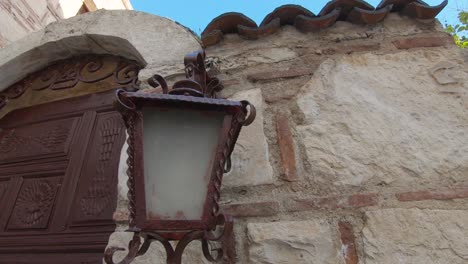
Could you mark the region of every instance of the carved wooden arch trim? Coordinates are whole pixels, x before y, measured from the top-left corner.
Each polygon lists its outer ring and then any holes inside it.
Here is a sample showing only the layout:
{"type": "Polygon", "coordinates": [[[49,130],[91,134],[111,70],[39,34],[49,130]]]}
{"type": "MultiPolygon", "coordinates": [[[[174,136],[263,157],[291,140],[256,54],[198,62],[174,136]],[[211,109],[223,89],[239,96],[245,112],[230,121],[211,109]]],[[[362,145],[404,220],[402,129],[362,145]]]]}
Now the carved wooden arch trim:
{"type": "Polygon", "coordinates": [[[102,90],[121,88],[132,90],[137,90],[139,85],[138,76],[141,65],[137,62],[122,58],[123,57],[108,55],[82,55],[84,56],[75,57],[55,62],[55,63],[27,76],[25,78],[9,87],[0,93],[0,111],[10,102],[20,97],[29,90],[38,91],[70,89],[78,89],[83,84],[96,84],[102,90]]]}

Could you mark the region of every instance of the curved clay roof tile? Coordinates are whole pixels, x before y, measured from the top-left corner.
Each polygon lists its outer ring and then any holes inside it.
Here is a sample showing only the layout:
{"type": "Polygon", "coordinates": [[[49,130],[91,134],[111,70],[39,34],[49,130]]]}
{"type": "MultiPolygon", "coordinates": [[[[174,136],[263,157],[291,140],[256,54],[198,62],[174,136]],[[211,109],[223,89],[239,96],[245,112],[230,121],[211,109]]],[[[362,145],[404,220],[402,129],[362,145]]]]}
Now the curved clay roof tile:
{"type": "Polygon", "coordinates": [[[293,25],[296,17],[299,15],[302,15],[311,17],[315,17],[315,14],[310,11],[307,9],[299,5],[295,5],[289,4],[288,5],[284,5],[277,8],[272,12],[265,17],[261,23],[260,26],[266,25],[276,18],[280,18],[280,25],[293,25]]]}
{"type": "Polygon", "coordinates": [[[267,24],[259,27],[249,27],[241,25],[238,26],[238,31],[241,36],[247,39],[257,39],[264,36],[270,35],[274,33],[279,29],[281,25],[280,22],[280,18],[275,18],[267,24]]]}
{"type": "Polygon", "coordinates": [[[349,14],[347,18],[348,21],[357,24],[375,24],[382,21],[392,9],[393,5],[389,5],[385,7],[374,11],[365,10],[357,7],[354,7],[352,11],[349,14]]]}
{"type": "Polygon", "coordinates": [[[253,20],[240,13],[226,13],[217,17],[206,27],[201,36],[203,44],[207,46],[213,45],[219,42],[222,38],[224,34],[233,33],[238,33],[243,37],[249,39],[256,39],[260,37],[272,34],[278,30],[281,25],[293,25],[300,31],[305,32],[316,31],[331,26],[338,20],[347,21],[358,24],[372,24],[377,23],[383,20],[389,12],[399,12],[410,17],[420,19],[433,19],[447,4],[448,0],[444,0],[440,5],[434,6],[430,6],[422,0],[382,0],[376,8],[362,0],[332,0],[326,4],[317,17],[304,7],[297,5],[284,5],[277,8],[265,17],[259,27],[253,20]]]}
{"type": "Polygon", "coordinates": [[[380,9],[385,7],[389,5],[393,5],[392,10],[394,12],[401,11],[406,5],[419,0],[382,0],[379,4],[376,9],[380,9]]]}
{"type": "Polygon", "coordinates": [[[297,16],[295,20],[295,27],[302,32],[310,32],[317,31],[319,30],[330,26],[336,22],[340,14],[340,9],[336,9],[324,16],[308,17],[301,15],[297,16]]]}
{"type": "Polygon", "coordinates": [[[339,16],[338,20],[343,20],[344,22],[347,18],[348,14],[352,11],[354,7],[357,7],[364,10],[374,10],[374,7],[368,3],[364,1],[360,0],[335,0],[327,3],[324,8],[320,11],[319,16],[322,16],[328,14],[334,10],[338,8],[341,10],[340,16],[339,16]]]}
{"type": "Polygon", "coordinates": [[[237,33],[238,25],[241,25],[249,27],[257,27],[257,24],[253,20],[241,13],[233,12],[228,12],[230,13],[225,13],[213,19],[208,25],[203,32],[202,36],[210,33],[215,30],[219,30],[225,34],[228,33],[237,33]]]}
{"type": "Polygon", "coordinates": [[[430,6],[422,1],[413,2],[405,6],[403,10],[401,12],[405,15],[419,19],[432,19],[436,17],[448,3],[448,0],[444,0],[442,3],[436,6],[430,6]]]}

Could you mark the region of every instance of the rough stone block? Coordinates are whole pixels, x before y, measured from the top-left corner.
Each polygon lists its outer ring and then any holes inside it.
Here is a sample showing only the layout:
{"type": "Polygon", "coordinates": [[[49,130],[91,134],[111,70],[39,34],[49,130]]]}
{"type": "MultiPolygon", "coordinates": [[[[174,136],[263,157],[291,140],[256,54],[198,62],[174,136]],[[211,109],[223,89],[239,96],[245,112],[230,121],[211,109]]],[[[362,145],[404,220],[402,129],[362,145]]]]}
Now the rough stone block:
{"type": "MultiPolygon", "coordinates": [[[[328,187],[348,185],[357,186],[364,184],[397,186],[404,187],[414,184],[422,185],[445,184],[452,182],[465,183],[468,170],[468,136],[466,129],[468,118],[461,98],[439,93],[441,86],[430,74],[430,70],[441,61],[450,60],[458,67],[466,69],[467,65],[460,60],[458,49],[449,49],[404,51],[392,54],[379,55],[373,54],[355,54],[334,60],[330,59],[322,63],[310,82],[303,87],[297,101],[304,116],[304,124],[297,128],[302,140],[311,169],[311,179],[328,187]]],[[[464,83],[452,84],[463,91],[464,83]]]]}
{"type": "Polygon", "coordinates": [[[254,89],[238,92],[229,99],[236,100],[247,100],[256,107],[257,113],[255,121],[247,127],[243,127],[231,158],[232,162],[232,168],[231,172],[224,175],[223,185],[231,187],[238,186],[242,186],[266,184],[271,184],[273,181],[273,170],[269,161],[269,152],[263,125],[264,120],[263,113],[263,97],[260,89],[254,89]]]}
{"type": "MultiPolygon", "coordinates": [[[[456,69],[458,65],[449,61],[442,61],[434,66],[434,67],[430,69],[430,73],[435,80],[440,84],[444,85],[449,84],[455,84],[462,80],[463,79],[461,75],[464,73],[457,72],[456,69]]],[[[462,68],[458,70],[462,71],[462,68]]]]}
{"type": "Polygon", "coordinates": [[[385,209],[366,212],[366,222],[363,230],[365,259],[363,263],[370,264],[389,264],[400,263],[423,264],[429,263],[440,264],[450,263],[451,264],[457,264],[468,263],[468,211],[456,210],[431,210],[409,209],[385,209]]]}
{"type": "Polygon", "coordinates": [[[276,48],[256,49],[248,53],[246,57],[248,62],[253,63],[251,62],[258,63],[273,63],[282,61],[289,60],[297,56],[297,55],[292,49],[285,47],[278,47],[280,48],[276,48]]]}
{"type": "Polygon", "coordinates": [[[343,259],[340,256],[340,247],[334,238],[332,230],[328,222],[315,220],[309,221],[290,221],[267,223],[249,223],[247,227],[250,244],[249,253],[250,263],[263,263],[267,264],[280,263],[297,263],[295,264],[307,263],[336,264],[343,263],[343,259]]]}

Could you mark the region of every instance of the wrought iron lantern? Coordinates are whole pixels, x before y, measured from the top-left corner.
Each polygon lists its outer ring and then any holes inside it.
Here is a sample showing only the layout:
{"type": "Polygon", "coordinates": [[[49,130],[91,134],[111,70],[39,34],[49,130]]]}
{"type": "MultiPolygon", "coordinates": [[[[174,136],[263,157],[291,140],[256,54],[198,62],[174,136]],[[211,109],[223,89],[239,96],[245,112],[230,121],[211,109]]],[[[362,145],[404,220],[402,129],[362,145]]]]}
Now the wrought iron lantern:
{"type": "MultiPolygon", "coordinates": [[[[133,92],[120,90],[116,94],[116,104],[124,119],[128,134],[128,192],[130,216],[129,223],[129,231],[135,234],[130,242],[127,256],[120,263],[130,263],[138,256],[145,254],[153,241],[160,241],[167,252],[167,263],[180,263],[184,249],[192,240],[201,240],[203,253],[209,261],[216,262],[233,254],[226,253],[226,243],[219,248],[211,249],[211,241],[229,241],[232,237],[232,218],[223,214],[219,204],[223,173],[231,169],[230,157],[242,126],[248,125],[255,119],[255,107],[246,101],[233,101],[216,98],[216,93],[222,89],[219,80],[208,75],[205,66],[205,56],[203,50],[186,55],[184,60],[187,79],[174,83],[171,90],[161,75],[155,75],[147,81],[154,87],[162,87],[162,93],[133,92]],[[171,241],[178,241],[175,250],[171,241]]],[[[111,247],[106,250],[104,260],[109,264],[114,263],[112,258],[115,251],[124,249],[111,247]]]]}

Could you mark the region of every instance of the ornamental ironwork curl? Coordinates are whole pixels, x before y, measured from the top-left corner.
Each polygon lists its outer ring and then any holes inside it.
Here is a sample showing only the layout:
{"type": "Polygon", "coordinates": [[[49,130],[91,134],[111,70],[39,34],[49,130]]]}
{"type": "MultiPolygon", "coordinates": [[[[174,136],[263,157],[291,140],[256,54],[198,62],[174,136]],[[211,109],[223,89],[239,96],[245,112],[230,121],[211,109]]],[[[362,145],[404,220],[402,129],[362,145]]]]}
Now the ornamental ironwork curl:
{"type": "Polygon", "coordinates": [[[199,230],[192,231],[185,233],[174,248],[169,239],[165,238],[161,233],[155,232],[134,232],[133,238],[129,243],[127,255],[119,262],[114,262],[113,258],[115,253],[118,251],[124,251],[124,248],[114,247],[107,248],[104,255],[104,261],[108,264],[129,264],[137,257],[145,254],[149,249],[153,241],[157,241],[162,244],[166,252],[166,263],[171,264],[180,264],[182,261],[182,256],[185,249],[193,240],[200,240],[202,245],[202,251],[206,259],[211,262],[220,262],[225,254],[221,244],[224,238],[232,236],[233,228],[233,219],[220,214],[217,218],[216,226],[222,231],[217,234],[215,231],[199,230]],[[216,248],[211,248],[211,243],[216,243],[220,246],[216,248]],[[215,256],[210,252],[216,252],[215,256]],[[141,239],[145,240],[142,245],[141,239]]]}
{"type": "Polygon", "coordinates": [[[169,88],[165,79],[160,75],[156,74],[148,79],[148,83],[154,88],[161,87],[164,94],[181,95],[188,95],[197,97],[216,98],[216,94],[221,91],[224,87],[218,78],[211,76],[206,72],[205,59],[206,56],[204,51],[197,51],[186,55],[184,59],[186,79],[175,82],[171,88],[169,88]]]}

